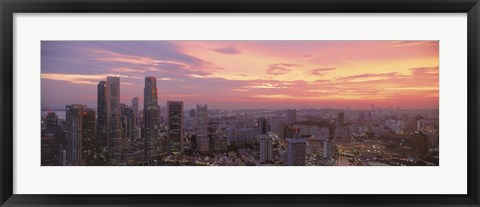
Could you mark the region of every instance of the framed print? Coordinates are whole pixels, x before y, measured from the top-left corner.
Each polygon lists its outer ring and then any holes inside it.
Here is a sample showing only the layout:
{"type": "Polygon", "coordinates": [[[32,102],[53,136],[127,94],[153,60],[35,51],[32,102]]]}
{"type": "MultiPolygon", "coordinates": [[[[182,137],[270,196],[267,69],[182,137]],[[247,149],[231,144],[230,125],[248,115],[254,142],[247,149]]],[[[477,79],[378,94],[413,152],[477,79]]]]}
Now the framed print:
{"type": "Polygon", "coordinates": [[[455,1],[311,1],[161,1],[38,1],[2,1],[1,62],[2,66],[1,183],[1,206],[136,206],[140,205],[159,206],[362,206],[379,205],[418,206],[479,206],[478,102],[479,62],[479,5],[477,0],[455,1]]]}

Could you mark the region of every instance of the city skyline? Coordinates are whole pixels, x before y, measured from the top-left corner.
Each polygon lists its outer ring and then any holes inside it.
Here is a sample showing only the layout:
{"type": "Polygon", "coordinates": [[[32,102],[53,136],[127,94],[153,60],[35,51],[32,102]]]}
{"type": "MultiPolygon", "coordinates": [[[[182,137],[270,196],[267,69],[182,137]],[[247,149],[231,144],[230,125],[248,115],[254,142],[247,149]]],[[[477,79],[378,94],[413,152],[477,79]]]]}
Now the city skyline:
{"type": "Polygon", "coordinates": [[[158,103],[163,107],[169,101],[184,101],[185,109],[194,108],[197,103],[208,104],[210,109],[240,109],[337,108],[370,109],[371,104],[382,108],[398,107],[405,109],[438,109],[438,41],[433,41],[42,41],[42,109],[61,109],[72,103],[84,104],[97,109],[97,84],[108,76],[115,76],[120,78],[120,102],[129,105],[134,97],[139,97],[139,106],[143,105],[144,78],[150,76],[157,77],[158,103]]]}

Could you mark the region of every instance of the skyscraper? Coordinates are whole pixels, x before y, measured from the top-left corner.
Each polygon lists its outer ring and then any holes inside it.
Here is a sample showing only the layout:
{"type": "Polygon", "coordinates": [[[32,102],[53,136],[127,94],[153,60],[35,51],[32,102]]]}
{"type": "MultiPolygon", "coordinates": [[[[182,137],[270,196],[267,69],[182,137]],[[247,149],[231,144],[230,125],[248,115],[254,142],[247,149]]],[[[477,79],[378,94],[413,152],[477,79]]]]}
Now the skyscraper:
{"type": "Polygon", "coordinates": [[[82,154],[82,138],[83,132],[82,134],[83,126],[82,128],[83,122],[83,115],[87,108],[87,106],[78,104],[66,105],[66,127],[67,151],[67,155],[68,165],[84,165],[85,161],[82,154]]]}
{"type": "Polygon", "coordinates": [[[306,146],[306,142],[304,139],[294,138],[287,138],[288,147],[287,150],[287,165],[290,166],[305,166],[306,146]]]}
{"type": "Polygon", "coordinates": [[[114,164],[118,162],[120,158],[122,149],[122,133],[121,122],[120,99],[120,77],[107,77],[107,134],[107,138],[108,142],[107,143],[109,150],[111,161],[114,164]]]}
{"type": "Polygon", "coordinates": [[[158,126],[159,122],[158,100],[158,96],[156,80],[158,80],[154,77],[150,76],[151,77],[145,77],[144,98],[144,117],[143,115],[144,123],[144,149],[145,157],[148,157],[150,152],[150,148],[153,143],[157,141],[158,137],[159,130],[158,126]]]}
{"type": "Polygon", "coordinates": [[[168,127],[167,143],[167,149],[169,153],[183,152],[183,144],[184,140],[183,135],[183,101],[168,101],[167,104],[168,127]]]}
{"type": "Polygon", "coordinates": [[[337,127],[344,127],[344,114],[343,112],[339,112],[337,115],[337,127]]]}
{"type": "Polygon", "coordinates": [[[267,118],[265,117],[261,117],[259,118],[258,119],[258,134],[260,135],[264,135],[268,133],[268,125],[267,118]]]}
{"type": "Polygon", "coordinates": [[[325,139],[324,142],[324,158],[331,158],[333,155],[334,149],[333,140],[331,139],[325,139]]]}
{"type": "Polygon", "coordinates": [[[260,153],[260,163],[265,163],[271,161],[273,161],[273,146],[272,139],[269,135],[265,134],[261,134],[259,135],[260,153]]]}
{"type": "Polygon", "coordinates": [[[290,124],[292,124],[296,122],[297,120],[296,113],[296,109],[288,109],[287,112],[287,122],[290,124]]]}
{"type": "Polygon", "coordinates": [[[138,97],[134,97],[132,100],[132,109],[137,112],[138,112],[139,108],[139,99],[138,97]]]}
{"type": "Polygon", "coordinates": [[[210,148],[210,140],[208,137],[207,131],[208,123],[208,110],[207,105],[202,106],[197,104],[196,117],[195,115],[196,139],[197,151],[203,153],[208,152],[210,151],[209,146],[210,148]]]}
{"type": "Polygon", "coordinates": [[[82,157],[85,162],[86,165],[93,165],[95,161],[94,159],[95,157],[95,150],[94,146],[95,136],[95,111],[92,109],[85,109],[82,114],[82,141],[81,145],[82,153],[82,157]]]}
{"type": "Polygon", "coordinates": [[[97,90],[97,132],[95,144],[96,152],[98,156],[104,152],[102,151],[106,150],[107,144],[107,136],[108,138],[107,131],[107,82],[105,81],[101,81],[98,83],[97,90]]]}
{"type": "Polygon", "coordinates": [[[140,138],[141,133],[138,133],[139,130],[141,130],[140,125],[141,127],[141,122],[139,118],[139,99],[138,97],[134,97],[132,100],[132,106],[131,108],[133,117],[132,128],[133,132],[132,133],[132,139],[136,139],[140,138]]]}

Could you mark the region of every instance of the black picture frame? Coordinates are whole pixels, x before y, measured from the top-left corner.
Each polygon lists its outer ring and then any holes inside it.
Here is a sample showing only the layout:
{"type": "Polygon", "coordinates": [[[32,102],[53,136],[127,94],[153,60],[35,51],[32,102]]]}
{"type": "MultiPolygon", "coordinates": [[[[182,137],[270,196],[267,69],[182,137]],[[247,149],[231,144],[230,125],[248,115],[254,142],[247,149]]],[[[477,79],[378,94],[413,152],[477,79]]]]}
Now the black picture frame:
{"type": "Polygon", "coordinates": [[[1,81],[0,100],[2,121],[0,125],[0,200],[1,206],[163,206],[480,206],[479,195],[479,126],[478,122],[479,114],[479,59],[480,5],[478,0],[324,0],[186,0],[87,0],[83,1],[53,0],[0,0],[1,18],[1,49],[0,53],[1,71],[1,81]],[[176,13],[198,12],[229,13],[278,13],[282,12],[291,13],[323,12],[336,13],[467,13],[468,23],[468,150],[468,193],[464,195],[310,195],[146,195],[27,195],[13,194],[13,123],[13,74],[13,14],[18,13],[115,13],[126,12],[151,13],[155,12],[176,13]]]}

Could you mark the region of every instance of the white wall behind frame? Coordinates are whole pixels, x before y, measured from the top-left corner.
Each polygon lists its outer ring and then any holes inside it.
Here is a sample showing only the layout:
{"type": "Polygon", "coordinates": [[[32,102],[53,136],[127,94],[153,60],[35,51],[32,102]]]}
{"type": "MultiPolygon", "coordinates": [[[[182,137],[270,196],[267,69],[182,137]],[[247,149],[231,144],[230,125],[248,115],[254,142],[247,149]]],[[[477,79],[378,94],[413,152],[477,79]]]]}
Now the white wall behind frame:
{"type": "Polygon", "coordinates": [[[16,13],[14,19],[14,194],[73,194],[77,193],[102,194],[116,194],[239,193],[348,194],[465,194],[467,183],[466,177],[467,115],[467,67],[466,14],[24,14],[16,13]],[[440,167],[435,167],[40,167],[40,40],[440,40],[440,167]]]}

